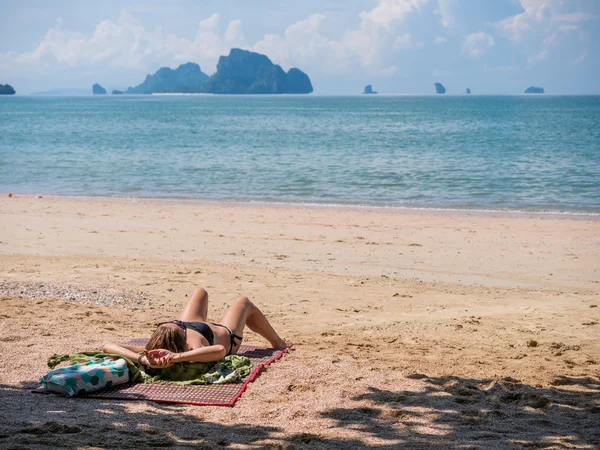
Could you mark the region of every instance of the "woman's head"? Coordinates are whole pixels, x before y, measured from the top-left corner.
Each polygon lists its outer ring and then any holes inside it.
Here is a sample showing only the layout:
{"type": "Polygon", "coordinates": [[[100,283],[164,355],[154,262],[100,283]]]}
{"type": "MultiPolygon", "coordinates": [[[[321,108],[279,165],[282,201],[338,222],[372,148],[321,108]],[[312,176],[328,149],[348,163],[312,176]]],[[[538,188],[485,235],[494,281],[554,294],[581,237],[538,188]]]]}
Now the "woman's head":
{"type": "Polygon", "coordinates": [[[187,345],[185,335],[182,330],[178,326],[171,324],[165,324],[163,325],[159,325],[150,338],[146,346],[146,350],[161,349],[165,349],[177,353],[181,353],[187,351],[187,345]]]}

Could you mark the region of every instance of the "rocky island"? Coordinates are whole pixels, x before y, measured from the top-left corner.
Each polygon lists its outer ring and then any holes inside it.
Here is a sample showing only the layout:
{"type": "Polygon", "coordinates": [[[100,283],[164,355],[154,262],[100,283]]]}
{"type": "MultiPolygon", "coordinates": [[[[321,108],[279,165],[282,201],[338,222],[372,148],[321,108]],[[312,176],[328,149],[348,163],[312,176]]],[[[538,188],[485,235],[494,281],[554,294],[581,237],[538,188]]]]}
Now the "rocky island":
{"type": "Polygon", "coordinates": [[[217,94],[307,94],[313,91],[312,85],[308,76],[298,68],[291,68],[287,73],[278,65],[273,64],[267,56],[257,53],[234,48],[230,52],[229,56],[221,56],[217,65],[217,72],[204,83],[205,92],[217,94]]]}
{"type": "Polygon", "coordinates": [[[97,83],[92,86],[92,91],[94,95],[104,95],[108,92],[102,86],[97,83]]]}
{"type": "Polygon", "coordinates": [[[0,84],[0,95],[14,95],[16,92],[12,86],[8,84],[4,85],[0,84]]]}
{"type": "Polygon", "coordinates": [[[525,90],[525,94],[543,94],[545,93],[544,88],[532,86],[530,86],[525,90]]]}
{"type": "Polygon", "coordinates": [[[436,90],[436,94],[444,94],[446,93],[446,89],[445,88],[441,83],[437,82],[434,85],[436,90]]]}
{"type": "Polygon", "coordinates": [[[194,63],[189,62],[181,65],[175,70],[166,67],[162,67],[152,75],[147,75],[144,82],[134,87],[129,87],[125,93],[129,94],[177,93],[198,93],[203,92],[203,83],[210,77],[202,72],[199,65],[194,63]]]}
{"type": "Polygon", "coordinates": [[[466,90],[466,94],[471,94],[471,92],[470,88],[467,88],[466,90]]]}
{"type": "Polygon", "coordinates": [[[377,91],[373,91],[372,86],[373,85],[368,85],[366,86],[365,86],[363,94],[375,94],[379,93],[377,91]]]}
{"type": "Polygon", "coordinates": [[[118,90],[114,90],[110,93],[113,95],[122,95],[123,93],[122,91],[118,90]]]}
{"type": "Polygon", "coordinates": [[[307,74],[296,68],[291,68],[287,73],[278,65],[273,64],[267,56],[258,53],[232,48],[229,55],[220,57],[217,67],[217,72],[210,77],[202,72],[199,65],[191,62],[181,65],[174,70],[164,66],[152,75],[148,75],[143,83],[137,86],[128,88],[126,94],[182,93],[244,94],[307,94],[313,91],[312,85],[307,74]]]}

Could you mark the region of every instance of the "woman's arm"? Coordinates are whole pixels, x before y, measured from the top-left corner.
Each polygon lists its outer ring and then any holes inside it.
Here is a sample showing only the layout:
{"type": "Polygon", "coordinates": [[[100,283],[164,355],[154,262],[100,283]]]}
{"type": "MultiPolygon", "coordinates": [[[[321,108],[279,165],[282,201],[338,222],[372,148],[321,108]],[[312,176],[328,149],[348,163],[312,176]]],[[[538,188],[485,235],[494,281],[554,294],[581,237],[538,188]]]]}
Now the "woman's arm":
{"type": "Polygon", "coordinates": [[[109,343],[103,346],[103,352],[105,353],[116,354],[130,359],[136,362],[140,352],[142,352],[144,348],[142,347],[123,345],[109,343]]]}
{"type": "Polygon", "coordinates": [[[139,354],[145,350],[145,347],[143,346],[139,346],[123,344],[118,344],[119,346],[137,353],[139,354]]]}
{"type": "Polygon", "coordinates": [[[126,345],[112,344],[107,344],[103,346],[103,351],[106,353],[116,354],[128,358],[141,364],[147,366],[154,368],[165,368],[173,364],[171,362],[158,362],[152,358],[148,358],[148,354],[140,354],[142,351],[146,353],[144,347],[126,345]],[[139,349],[139,352],[134,351],[139,349]]]}
{"type": "Polygon", "coordinates": [[[211,346],[203,347],[180,353],[176,353],[161,349],[151,350],[145,353],[152,359],[152,361],[162,365],[167,362],[171,363],[188,362],[214,362],[219,360],[226,356],[226,352],[224,346],[220,345],[213,345],[211,346]]]}
{"type": "Polygon", "coordinates": [[[174,362],[211,362],[218,361],[227,355],[224,346],[220,345],[213,345],[206,347],[202,347],[185,352],[175,354],[172,360],[174,362]]]}

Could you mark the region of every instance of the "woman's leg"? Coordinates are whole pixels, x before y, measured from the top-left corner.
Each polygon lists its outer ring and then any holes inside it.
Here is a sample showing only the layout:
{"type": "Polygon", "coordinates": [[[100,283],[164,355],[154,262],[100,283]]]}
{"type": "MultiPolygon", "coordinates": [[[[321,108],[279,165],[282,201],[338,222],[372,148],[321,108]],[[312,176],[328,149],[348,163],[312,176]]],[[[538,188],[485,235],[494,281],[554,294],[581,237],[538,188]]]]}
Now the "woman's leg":
{"type": "Polygon", "coordinates": [[[243,337],[243,331],[246,325],[253,331],[265,338],[270,343],[273,348],[284,348],[287,346],[285,341],[281,339],[260,310],[246,297],[239,297],[225,314],[220,323],[227,326],[235,334],[243,337]]]}
{"type": "Polygon", "coordinates": [[[206,322],[208,310],[208,293],[202,288],[197,288],[190,296],[185,306],[181,315],[181,321],[197,321],[206,322]]]}

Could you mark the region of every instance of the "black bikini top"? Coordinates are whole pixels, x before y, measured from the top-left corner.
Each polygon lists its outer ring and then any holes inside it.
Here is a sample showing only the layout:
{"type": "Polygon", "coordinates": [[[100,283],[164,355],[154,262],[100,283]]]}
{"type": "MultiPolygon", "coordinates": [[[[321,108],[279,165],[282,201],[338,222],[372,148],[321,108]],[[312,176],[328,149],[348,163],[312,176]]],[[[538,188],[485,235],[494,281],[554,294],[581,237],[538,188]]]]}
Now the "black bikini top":
{"type": "Polygon", "coordinates": [[[208,342],[210,346],[214,345],[214,334],[212,330],[206,323],[202,322],[187,322],[176,320],[164,322],[158,324],[158,326],[171,323],[176,325],[181,328],[184,332],[185,337],[187,337],[187,328],[191,329],[201,334],[208,342]]]}

